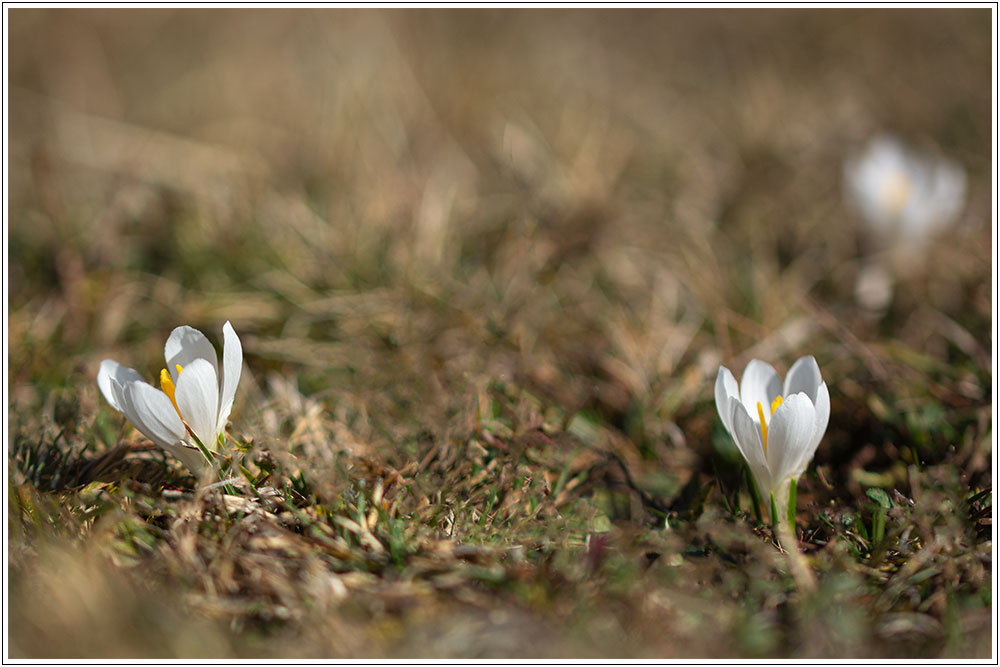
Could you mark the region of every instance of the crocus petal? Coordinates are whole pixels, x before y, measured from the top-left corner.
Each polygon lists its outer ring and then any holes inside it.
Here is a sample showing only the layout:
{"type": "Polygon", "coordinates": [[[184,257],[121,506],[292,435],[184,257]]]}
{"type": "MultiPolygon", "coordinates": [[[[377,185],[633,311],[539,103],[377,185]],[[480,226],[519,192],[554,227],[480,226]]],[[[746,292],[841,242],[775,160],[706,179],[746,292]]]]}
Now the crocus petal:
{"type": "Polygon", "coordinates": [[[142,381],[130,383],[125,390],[119,389],[129,411],[126,415],[131,423],[148,438],[182,462],[185,467],[197,476],[201,475],[209,465],[201,453],[188,444],[186,429],[169,398],[161,391],[142,381]]]}
{"type": "Polygon", "coordinates": [[[211,466],[205,458],[193,445],[182,444],[171,448],[166,448],[166,451],[181,461],[186,468],[198,478],[211,466]]]}
{"type": "Polygon", "coordinates": [[[740,380],[740,392],[741,400],[749,415],[755,422],[759,422],[757,415],[757,402],[761,403],[764,410],[769,411],[770,405],[781,392],[782,388],[781,380],[774,368],[770,364],[753,358],[747,365],[740,380]]]}
{"type": "Polygon", "coordinates": [[[102,394],[111,406],[118,411],[123,412],[121,405],[118,401],[112,388],[113,383],[119,384],[119,388],[130,382],[141,381],[141,376],[134,370],[109,359],[105,359],[101,362],[97,378],[97,383],[102,394]]]}
{"type": "Polygon", "coordinates": [[[739,397],[739,387],[733,375],[729,369],[725,367],[720,367],[715,384],[715,398],[717,411],[724,426],[732,438],[733,434],[730,405],[730,399],[739,397]]]}
{"type": "Polygon", "coordinates": [[[194,434],[207,449],[215,449],[215,444],[219,397],[219,388],[216,370],[206,359],[195,359],[185,366],[177,379],[175,397],[177,408],[194,434]]]}
{"type": "Polygon", "coordinates": [[[825,433],[828,424],[830,413],[830,398],[827,386],[825,382],[820,385],[815,402],[815,432],[809,447],[803,451],[802,457],[795,466],[794,478],[804,473],[813,457],[817,448],[825,433]]]}
{"type": "Polygon", "coordinates": [[[164,351],[167,368],[175,385],[178,381],[177,365],[186,368],[193,360],[202,359],[207,361],[218,376],[218,361],[215,349],[205,336],[199,331],[189,326],[179,326],[172,331],[166,342],[164,351]]]}
{"type": "Polygon", "coordinates": [[[811,447],[816,428],[816,410],[808,396],[802,393],[786,396],[775,412],[768,425],[767,463],[774,485],[780,485],[794,475],[801,460],[811,447]]]}
{"type": "Polygon", "coordinates": [[[759,492],[765,497],[769,496],[772,489],[772,476],[769,470],[763,447],[759,425],[751,418],[743,404],[737,398],[731,398],[730,403],[731,408],[730,412],[734,438],[736,444],[747,463],[756,481],[759,492]]]}
{"type": "Polygon", "coordinates": [[[155,443],[171,451],[185,440],[186,432],[184,425],[168,397],[161,391],[142,381],[129,382],[118,395],[125,415],[140,432],[155,443]]]}
{"type": "Polygon", "coordinates": [[[937,210],[942,222],[949,221],[960,213],[964,203],[966,184],[965,172],[958,165],[950,162],[942,162],[935,171],[929,190],[937,205],[937,210]]]}
{"type": "Polygon", "coordinates": [[[230,322],[228,320],[223,327],[224,340],[223,353],[223,364],[221,372],[220,383],[221,390],[219,412],[217,421],[216,432],[221,432],[225,427],[233,405],[235,394],[241,373],[243,359],[241,342],[230,322]]]}
{"type": "MultiPolygon", "coordinates": [[[[911,182],[912,178],[908,157],[902,145],[892,137],[880,136],[872,141],[862,155],[847,164],[845,171],[846,180],[854,202],[858,207],[862,215],[872,227],[881,231],[887,231],[899,221],[902,213],[897,202],[886,199],[887,188],[891,188],[894,181],[911,182]]],[[[913,198],[908,196],[905,205],[913,198]]]]}
{"type": "Polygon", "coordinates": [[[916,170],[920,177],[917,181],[915,191],[903,212],[903,219],[907,223],[902,231],[914,239],[919,239],[927,235],[936,228],[948,223],[958,215],[964,202],[965,180],[964,172],[956,165],[943,160],[926,162],[914,157],[911,169],[916,170]]]}
{"type": "Polygon", "coordinates": [[[804,393],[815,403],[818,388],[822,381],[818,365],[813,355],[798,358],[789,370],[784,382],[783,397],[798,393],[804,393]]]}

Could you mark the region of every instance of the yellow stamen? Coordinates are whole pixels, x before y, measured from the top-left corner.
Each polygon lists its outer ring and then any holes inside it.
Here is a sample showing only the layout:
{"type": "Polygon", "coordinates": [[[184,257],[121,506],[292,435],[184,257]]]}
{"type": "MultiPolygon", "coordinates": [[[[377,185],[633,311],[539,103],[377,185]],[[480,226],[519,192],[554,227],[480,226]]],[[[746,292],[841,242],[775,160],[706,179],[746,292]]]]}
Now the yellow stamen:
{"type": "Polygon", "coordinates": [[[770,411],[772,416],[778,407],[782,404],[783,400],[779,394],[774,400],[771,405],[770,411]]]}
{"type": "Polygon", "coordinates": [[[882,204],[889,210],[892,215],[899,215],[905,207],[910,195],[911,187],[910,179],[903,173],[898,172],[891,175],[884,183],[881,189],[880,194],[882,204]]]}
{"type": "MultiPolygon", "coordinates": [[[[764,451],[767,452],[768,436],[768,431],[763,408],[762,403],[758,401],[757,404],[757,409],[760,420],[761,429],[764,451]]],[[[776,410],[782,403],[782,398],[780,395],[775,398],[770,407],[770,414],[772,417],[776,410]]]]}
{"type": "MultiPolygon", "coordinates": [[[[161,390],[168,396],[180,416],[180,413],[175,397],[176,388],[170,374],[166,368],[161,370],[160,377],[161,390]]],[[[182,368],[179,364],[175,364],[179,376],[182,368]]]]}
{"type": "Polygon", "coordinates": [[[760,420],[760,423],[763,440],[763,444],[765,455],[767,451],[767,427],[761,402],[757,401],[757,409],[760,420]]]}

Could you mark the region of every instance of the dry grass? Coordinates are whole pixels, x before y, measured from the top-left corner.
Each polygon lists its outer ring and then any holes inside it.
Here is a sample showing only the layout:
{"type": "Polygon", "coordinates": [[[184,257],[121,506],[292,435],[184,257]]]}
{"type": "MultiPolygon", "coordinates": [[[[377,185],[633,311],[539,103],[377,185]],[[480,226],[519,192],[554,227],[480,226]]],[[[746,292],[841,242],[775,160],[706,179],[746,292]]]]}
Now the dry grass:
{"type": "Polygon", "coordinates": [[[10,12],[8,529],[10,657],[990,657],[992,592],[990,13],[984,10],[802,11],[86,11],[17,9],[10,12]],[[103,403],[93,379],[100,359],[112,356],[153,377],[169,329],[185,322],[216,339],[223,320],[232,320],[244,343],[246,366],[231,425],[233,456],[248,472],[236,495],[204,492],[103,403]],[[716,416],[711,387],[720,362],[738,371],[752,357],[771,359],[782,372],[800,354],[815,354],[833,394],[831,426],[799,491],[797,530],[813,591],[751,510],[740,461],[716,416]],[[930,244],[926,260],[900,263],[892,307],[875,315],[855,304],[852,287],[865,255],[877,252],[840,196],[843,158],[882,128],[960,161],[969,173],[969,198],[961,220],[930,244]]]}

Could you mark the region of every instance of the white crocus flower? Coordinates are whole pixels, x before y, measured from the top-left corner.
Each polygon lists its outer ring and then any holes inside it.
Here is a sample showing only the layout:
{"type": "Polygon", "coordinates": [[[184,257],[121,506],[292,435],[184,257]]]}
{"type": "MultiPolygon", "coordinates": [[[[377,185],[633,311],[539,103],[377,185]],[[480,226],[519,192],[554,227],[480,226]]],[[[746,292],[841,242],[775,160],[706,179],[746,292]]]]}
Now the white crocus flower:
{"type": "Polygon", "coordinates": [[[109,359],[102,361],[97,378],[98,386],[109,404],[124,415],[141,433],[184,463],[193,473],[200,474],[209,464],[197,446],[198,442],[208,450],[216,450],[231,411],[242,368],[242,345],[229,321],[223,327],[224,341],[222,365],[220,370],[215,349],[202,332],[188,326],[178,327],[172,331],[165,345],[166,368],[160,372],[160,390],[145,382],[136,371],[109,359]]]}
{"type": "Polygon", "coordinates": [[[728,368],[720,367],[715,386],[715,401],[720,418],[751,470],[762,498],[768,503],[773,492],[777,507],[782,508],[787,504],[790,484],[806,470],[826,429],[830,413],[830,397],[826,383],[822,380],[817,362],[813,356],[804,356],[793,364],[783,382],[773,367],[768,363],[754,359],[747,364],[739,385],[728,368]]]}
{"type": "Polygon", "coordinates": [[[898,241],[920,243],[927,239],[931,233],[953,221],[960,212],[964,202],[966,181],[964,172],[960,166],[950,161],[916,154],[889,135],[881,135],[871,140],[862,154],[846,162],[844,172],[845,184],[848,196],[873,231],[887,241],[898,241]]]}
{"type": "Polygon", "coordinates": [[[872,139],[862,153],[846,161],[844,168],[844,183],[846,194],[866,225],[873,253],[861,261],[855,285],[855,297],[868,310],[883,311],[891,303],[896,275],[904,276],[924,264],[925,245],[935,232],[954,221],[964,205],[966,182],[965,173],[959,165],[945,159],[917,154],[889,135],[881,135],[872,139]]]}

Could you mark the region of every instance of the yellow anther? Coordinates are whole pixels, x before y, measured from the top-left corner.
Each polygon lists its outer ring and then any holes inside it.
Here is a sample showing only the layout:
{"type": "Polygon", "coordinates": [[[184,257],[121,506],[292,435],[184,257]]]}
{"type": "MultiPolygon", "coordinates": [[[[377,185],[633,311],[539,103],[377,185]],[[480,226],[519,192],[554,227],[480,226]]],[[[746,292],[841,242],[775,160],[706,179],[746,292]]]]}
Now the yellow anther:
{"type": "MultiPolygon", "coordinates": [[[[757,409],[760,421],[763,445],[765,453],[767,452],[768,435],[768,431],[762,403],[758,401],[757,404],[757,409]]],[[[772,417],[776,410],[782,403],[782,398],[779,394],[772,402],[770,408],[770,414],[772,417]]]]}
{"type": "Polygon", "coordinates": [[[905,207],[910,195],[911,187],[911,183],[906,174],[897,172],[891,175],[882,186],[880,194],[883,204],[892,214],[897,215],[901,213],[905,207]]]}
{"type": "Polygon", "coordinates": [[[782,404],[783,400],[779,394],[774,400],[771,404],[771,415],[773,415],[778,407],[782,404]]]}
{"type": "MultiPolygon", "coordinates": [[[[161,370],[160,377],[161,390],[168,396],[178,413],[180,413],[175,397],[176,388],[170,374],[166,368],[161,370]]],[[[182,369],[181,365],[177,364],[175,366],[179,375],[182,369]]]]}
{"type": "Polygon", "coordinates": [[[760,420],[764,451],[766,454],[767,450],[767,427],[761,402],[757,401],[757,409],[760,420]]]}

